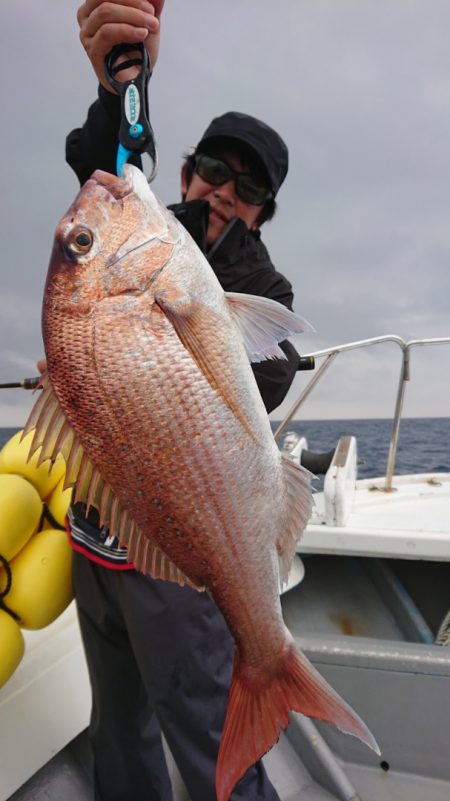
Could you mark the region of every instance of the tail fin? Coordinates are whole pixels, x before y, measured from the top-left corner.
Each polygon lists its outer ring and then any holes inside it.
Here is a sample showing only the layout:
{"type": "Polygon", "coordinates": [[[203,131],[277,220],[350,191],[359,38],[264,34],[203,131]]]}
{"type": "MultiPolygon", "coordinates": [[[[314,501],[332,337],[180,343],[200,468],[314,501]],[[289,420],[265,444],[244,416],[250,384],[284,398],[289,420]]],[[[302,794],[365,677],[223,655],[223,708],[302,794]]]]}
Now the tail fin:
{"type": "Polygon", "coordinates": [[[364,723],[345,701],[338,695],[290,640],[269,678],[249,668],[237,654],[216,771],[216,792],[218,801],[227,801],[237,782],[251,765],[265,754],[279,738],[280,730],[286,728],[289,721],[288,714],[290,710],[333,724],[346,733],[356,736],[379,754],[379,749],[374,738],[364,723]]]}

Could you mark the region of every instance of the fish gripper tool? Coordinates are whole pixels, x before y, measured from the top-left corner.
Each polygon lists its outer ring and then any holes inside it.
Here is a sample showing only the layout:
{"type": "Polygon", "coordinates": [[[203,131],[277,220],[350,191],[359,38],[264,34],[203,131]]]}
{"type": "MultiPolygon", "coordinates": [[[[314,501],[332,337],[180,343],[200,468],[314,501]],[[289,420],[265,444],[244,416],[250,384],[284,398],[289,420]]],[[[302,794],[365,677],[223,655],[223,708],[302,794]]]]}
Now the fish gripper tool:
{"type": "Polygon", "coordinates": [[[123,167],[133,153],[141,155],[145,153],[149,155],[152,165],[148,181],[152,181],[157,171],[157,152],[152,128],[149,120],[148,83],[152,73],[152,67],[149,55],[143,43],[132,44],[122,43],[113,47],[106,57],[105,62],[105,73],[110,85],[119,93],[121,104],[121,117],[116,166],[117,175],[121,175],[123,167]],[[133,79],[121,81],[115,79],[119,72],[133,66],[139,67],[139,72],[133,79]]]}

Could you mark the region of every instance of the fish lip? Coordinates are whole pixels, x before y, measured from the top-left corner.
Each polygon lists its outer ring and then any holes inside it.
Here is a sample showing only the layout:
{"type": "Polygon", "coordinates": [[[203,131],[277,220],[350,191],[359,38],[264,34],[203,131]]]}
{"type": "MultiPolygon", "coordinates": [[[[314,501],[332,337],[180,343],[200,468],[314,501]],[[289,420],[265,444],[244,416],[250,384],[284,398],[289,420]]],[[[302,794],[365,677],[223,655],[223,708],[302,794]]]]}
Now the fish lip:
{"type": "Polygon", "coordinates": [[[99,187],[103,189],[116,201],[120,201],[134,192],[132,181],[107,172],[102,170],[96,170],[89,180],[96,184],[99,187]]]}

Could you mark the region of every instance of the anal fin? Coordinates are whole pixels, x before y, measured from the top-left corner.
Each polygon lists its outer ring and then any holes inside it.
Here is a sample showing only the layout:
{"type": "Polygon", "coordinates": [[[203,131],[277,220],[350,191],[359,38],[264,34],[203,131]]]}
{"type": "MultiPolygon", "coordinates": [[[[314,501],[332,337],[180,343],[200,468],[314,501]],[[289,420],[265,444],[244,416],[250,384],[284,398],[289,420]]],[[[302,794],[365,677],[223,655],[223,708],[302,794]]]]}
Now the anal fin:
{"type": "Polygon", "coordinates": [[[285,489],[285,512],[282,531],[277,543],[277,549],[279,558],[281,579],[282,584],[287,582],[297,544],[309,519],[312,509],[312,502],[311,481],[314,477],[310,472],[296,463],[287,454],[281,454],[285,489]]]}

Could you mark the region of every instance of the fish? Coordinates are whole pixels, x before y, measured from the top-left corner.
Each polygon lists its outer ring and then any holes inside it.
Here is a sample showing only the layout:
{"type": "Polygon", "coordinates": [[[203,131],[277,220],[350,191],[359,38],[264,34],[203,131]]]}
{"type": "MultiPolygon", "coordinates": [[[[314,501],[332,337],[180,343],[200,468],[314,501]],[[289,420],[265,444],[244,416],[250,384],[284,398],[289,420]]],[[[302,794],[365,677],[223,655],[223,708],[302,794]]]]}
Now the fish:
{"type": "Polygon", "coordinates": [[[47,366],[40,392],[23,432],[35,431],[30,455],[41,447],[40,461],[54,460],[60,452],[66,460],[66,487],[74,487],[74,499],[99,510],[100,522],[127,547],[128,559],[144,574],[209,592],[225,619],[235,643],[234,668],[216,770],[217,801],[226,801],[244,772],[272,747],[289,721],[289,710],[332,723],[378,750],[376,742],[364,722],[328,684],[297,647],[284,622],[279,598],[280,582],[286,581],[297,543],[312,511],[311,475],[279,451],[251,369],[251,362],[285,357],[278,343],[309,326],[303,318],[271,299],[224,291],[208,262],[184,228],[153,193],[140,169],[126,164],[121,177],[97,170],[86,182],[56,229],[43,298],[42,329],[47,366]]]}

